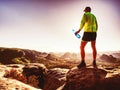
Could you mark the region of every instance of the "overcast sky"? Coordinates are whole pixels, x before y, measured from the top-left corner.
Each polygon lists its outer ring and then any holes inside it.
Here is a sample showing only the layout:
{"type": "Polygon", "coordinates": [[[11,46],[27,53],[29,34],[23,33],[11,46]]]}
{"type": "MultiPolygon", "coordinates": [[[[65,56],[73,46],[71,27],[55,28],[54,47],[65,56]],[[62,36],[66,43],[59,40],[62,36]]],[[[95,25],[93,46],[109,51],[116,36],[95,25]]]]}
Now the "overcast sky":
{"type": "MultiPolygon", "coordinates": [[[[86,6],[90,6],[92,9],[92,13],[96,16],[98,23],[99,26],[97,40],[97,47],[98,51],[106,51],[110,50],[112,51],[116,51],[120,50],[120,1],[118,0],[0,0],[0,47],[9,47],[22,48],[38,50],[38,51],[53,52],[57,51],[60,52],[68,51],[73,52],[79,52],[80,39],[77,39],[74,35],[72,31],[73,28],[77,30],[79,29],[79,27],[82,16],[84,13],[83,11],[86,6]]],[[[86,48],[86,51],[91,51],[90,44],[88,44],[86,48]]],[[[79,33],[82,37],[83,31],[79,33]]]]}

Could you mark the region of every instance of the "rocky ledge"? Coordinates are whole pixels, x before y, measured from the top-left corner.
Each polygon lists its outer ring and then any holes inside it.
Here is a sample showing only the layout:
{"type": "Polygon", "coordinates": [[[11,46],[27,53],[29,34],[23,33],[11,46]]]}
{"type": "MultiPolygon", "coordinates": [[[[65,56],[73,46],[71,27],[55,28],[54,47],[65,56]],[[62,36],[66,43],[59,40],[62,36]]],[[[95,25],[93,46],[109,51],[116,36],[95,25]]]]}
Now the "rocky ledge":
{"type": "Polygon", "coordinates": [[[59,90],[120,90],[120,73],[118,70],[119,74],[117,73],[118,74],[108,75],[111,74],[107,71],[102,69],[94,68],[83,68],[79,69],[75,67],[76,68],[71,68],[73,69],[69,70],[66,76],[67,80],[65,84],[58,89],[59,90]]]}
{"type": "Polygon", "coordinates": [[[4,65],[0,65],[0,90],[120,90],[120,68],[119,66],[115,68],[109,69],[102,68],[100,67],[96,69],[96,68],[89,67],[78,69],[77,67],[71,68],[73,69],[57,68],[47,69],[43,64],[35,63],[29,63],[27,64],[14,64],[4,65]]]}

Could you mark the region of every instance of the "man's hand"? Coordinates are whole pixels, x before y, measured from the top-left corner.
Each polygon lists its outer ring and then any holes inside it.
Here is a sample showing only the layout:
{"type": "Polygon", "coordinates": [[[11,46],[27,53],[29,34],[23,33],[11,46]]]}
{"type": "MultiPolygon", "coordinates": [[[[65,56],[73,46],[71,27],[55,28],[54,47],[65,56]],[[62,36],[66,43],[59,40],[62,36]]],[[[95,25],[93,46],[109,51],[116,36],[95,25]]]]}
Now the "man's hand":
{"type": "Polygon", "coordinates": [[[75,36],[76,35],[80,32],[80,28],[79,30],[75,32],[75,36]]]}

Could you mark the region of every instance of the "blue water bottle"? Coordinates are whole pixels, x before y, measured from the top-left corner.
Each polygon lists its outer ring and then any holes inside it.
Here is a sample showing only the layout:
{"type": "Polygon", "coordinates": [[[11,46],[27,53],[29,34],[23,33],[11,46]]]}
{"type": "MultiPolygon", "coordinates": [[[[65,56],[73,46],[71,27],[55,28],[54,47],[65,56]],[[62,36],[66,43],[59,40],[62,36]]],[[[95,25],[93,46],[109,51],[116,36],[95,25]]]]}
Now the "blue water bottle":
{"type": "MultiPolygon", "coordinates": [[[[75,35],[79,40],[80,38],[82,37],[78,34],[75,35]]],[[[76,31],[73,29],[72,30],[74,34],[75,34],[76,31]]]]}

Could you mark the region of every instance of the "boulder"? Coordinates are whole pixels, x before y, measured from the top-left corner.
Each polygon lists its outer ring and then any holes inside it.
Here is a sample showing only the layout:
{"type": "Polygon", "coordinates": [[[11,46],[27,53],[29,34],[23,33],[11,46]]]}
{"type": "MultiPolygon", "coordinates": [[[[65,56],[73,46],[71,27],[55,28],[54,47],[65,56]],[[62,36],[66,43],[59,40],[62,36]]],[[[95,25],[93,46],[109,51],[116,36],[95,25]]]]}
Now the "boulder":
{"type": "Polygon", "coordinates": [[[66,82],[66,74],[69,70],[69,69],[55,68],[51,69],[50,69],[47,74],[45,81],[44,87],[43,90],[55,90],[66,82]]]}
{"type": "Polygon", "coordinates": [[[100,82],[104,80],[107,73],[105,70],[92,68],[85,68],[77,69],[79,68],[74,68],[69,71],[68,72],[66,77],[67,79],[66,83],[62,90],[98,90],[99,87],[100,89],[99,84],[102,83],[100,82]]]}

